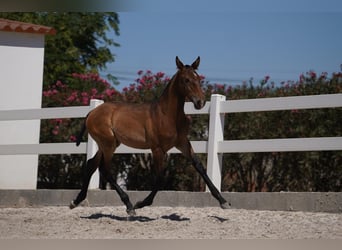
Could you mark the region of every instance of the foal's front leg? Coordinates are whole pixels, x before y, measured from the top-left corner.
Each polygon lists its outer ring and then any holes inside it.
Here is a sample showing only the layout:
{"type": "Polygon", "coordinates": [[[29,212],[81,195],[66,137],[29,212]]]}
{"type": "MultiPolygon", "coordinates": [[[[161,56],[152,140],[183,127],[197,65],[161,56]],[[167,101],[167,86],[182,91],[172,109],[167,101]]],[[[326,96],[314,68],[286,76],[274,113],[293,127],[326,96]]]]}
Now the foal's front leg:
{"type": "Polygon", "coordinates": [[[120,197],[121,201],[126,205],[126,211],[129,216],[133,216],[136,214],[133,207],[132,203],[130,201],[129,197],[116,182],[111,174],[106,167],[102,165],[101,167],[100,165],[100,172],[101,176],[105,179],[110,183],[112,187],[114,187],[116,191],[120,197]]]}
{"type": "Polygon", "coordinates": [[[208,176],[205,169],[202,164],[201,162],[196,155],[192,155],[192,163],[195,168],[204,180],[208,187],[211,193],[219,202],[222,209],[227,209],[231,207],[231,204],[226,201],[222,196],[218,190],[214,185],[208,176]]]}
{"type": "Polygon", "coordinates": [[[191,145],[189,141],[186,139],[178,146],[177,147],[187,158],[191,159],[192,163],[196,170],[201,176],[205,182],[209,189],[212,195],[219,201],[220,205],[221,208],[225,209],[230,208],[231,204],[226,201],[222,196],[218,190],[214,185],[208,176],[205,169],[203,165],[196,155],[194,153],[191,145]]]}

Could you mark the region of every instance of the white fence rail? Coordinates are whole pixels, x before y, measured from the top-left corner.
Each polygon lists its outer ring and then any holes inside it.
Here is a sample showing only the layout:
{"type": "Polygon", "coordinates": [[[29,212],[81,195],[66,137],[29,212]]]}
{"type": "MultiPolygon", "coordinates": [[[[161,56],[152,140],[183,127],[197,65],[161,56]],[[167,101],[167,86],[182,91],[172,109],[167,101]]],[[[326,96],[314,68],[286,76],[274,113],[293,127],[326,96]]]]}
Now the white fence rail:
{"type": "MultiPolygon", "coordinates": [[[[204,153],[208,154],[207,161],[207,173],[217,188],[220,189],[221,185],[221,165],[222,153],[255,152],[303,151],[342,150],[342,137],[295,138],[281,139],[236,140],[224,140],[223,136],[224,130],[224,113],[268,111],[301,109],[333,108],[342,107],[342,94],[331,94],[327,95],[320,95],[288,97],[236,100],[225,100],[225,96],[219,95],[212,95],[210,102],[207,102],[204,108],[196,111],[191,103],[186,103],[185,108],[185,114],[209,114],[209,141],[190,141],[196,153],[204,153]]],[[[97,149],[94,141],[89,137],[87,143],[83,143],[77,148],[74,143],[52,143],[28,144],[0,145],[0,155],[41,154],[87,154],[88,159],[94,155],[97,149]]],[[[19,120],[54,119],[57,118],[74,118],[85,117],[88,112],[103,102],[99,100],[91,100],[90,106],[57,108],[30,109],[24,110],[12,110],[0,111],[0,121],[19,120]]],[[[149,153],[150,150],[135,149],[122,145],[116,151],[116,153],[149,153]]],[[[90,183],[90,188],[94,188],[98,187],[98,174],[96,174],[90,183]]],[[[180,153],[175,149],[171,149],[169,153],[180,153]]]]}

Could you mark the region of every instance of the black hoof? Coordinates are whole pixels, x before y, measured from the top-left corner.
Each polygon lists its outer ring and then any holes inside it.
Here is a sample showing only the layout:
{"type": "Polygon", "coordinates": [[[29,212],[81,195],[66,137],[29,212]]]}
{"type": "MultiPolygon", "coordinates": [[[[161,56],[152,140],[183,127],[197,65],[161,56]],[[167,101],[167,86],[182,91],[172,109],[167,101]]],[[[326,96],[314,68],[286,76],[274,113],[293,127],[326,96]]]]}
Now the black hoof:
{"type": "Polygon", "coordinates": [[[129,216],[135,216],[136,214],[135,210],[133,209],[127,209],[126,211],[129,216]]]}
{"type": "Polygon", "coordinates": [[[77,207],[77,205],[73,202],[75,201],[71,201],[69,207],[71,209],[73,209],[77,207]]]}
{"type": "Polygon", "coordinates": [[[230,209],[231,208],[231,204],[229,202],[225,202],[221,204],[220,203],[220,207],[223,209],[230,209]]]}

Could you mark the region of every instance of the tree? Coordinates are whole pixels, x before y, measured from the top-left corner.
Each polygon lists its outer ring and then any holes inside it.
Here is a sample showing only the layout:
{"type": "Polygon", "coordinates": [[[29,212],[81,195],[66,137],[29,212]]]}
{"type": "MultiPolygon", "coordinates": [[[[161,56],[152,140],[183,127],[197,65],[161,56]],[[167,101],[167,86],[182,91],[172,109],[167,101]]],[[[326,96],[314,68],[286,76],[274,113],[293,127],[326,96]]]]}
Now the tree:
{"type": "MultiPolygon", "coordinates": [[[[119,36],[119,17],[117,13],[89,12],[84,13],[76,12],[65,13],[47,12],[35,12],[25,13],[21,12],[5,13],[1,12],[0,17],[3,18],[53,27],[57,31],[56,35],[46,36],[45,45],[44,70],[44,84],[54,84],[57,80],[64,81],[73,73],[82,73],[91,72],[96,73],[105,68],[107,63],[114,61],[114,56],[110,50],[110,46],[120,46],[113,39],[108,37],[109,32],[113,32],[119,36]]],[[[106,76],[115,83],[115,77],[110,74],[106,76]]]]}

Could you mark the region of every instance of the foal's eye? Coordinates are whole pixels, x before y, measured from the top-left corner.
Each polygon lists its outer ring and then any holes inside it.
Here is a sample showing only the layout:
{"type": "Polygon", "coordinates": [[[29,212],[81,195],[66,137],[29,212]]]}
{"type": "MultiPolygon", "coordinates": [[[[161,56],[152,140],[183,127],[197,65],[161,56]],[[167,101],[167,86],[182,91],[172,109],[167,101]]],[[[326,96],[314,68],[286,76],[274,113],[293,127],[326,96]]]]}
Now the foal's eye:
{"type": "Polygon", "coordinates": [[[190,80],[186,78],[185,81],[185,83],[189,83],[190,81],[190,80]]]}

